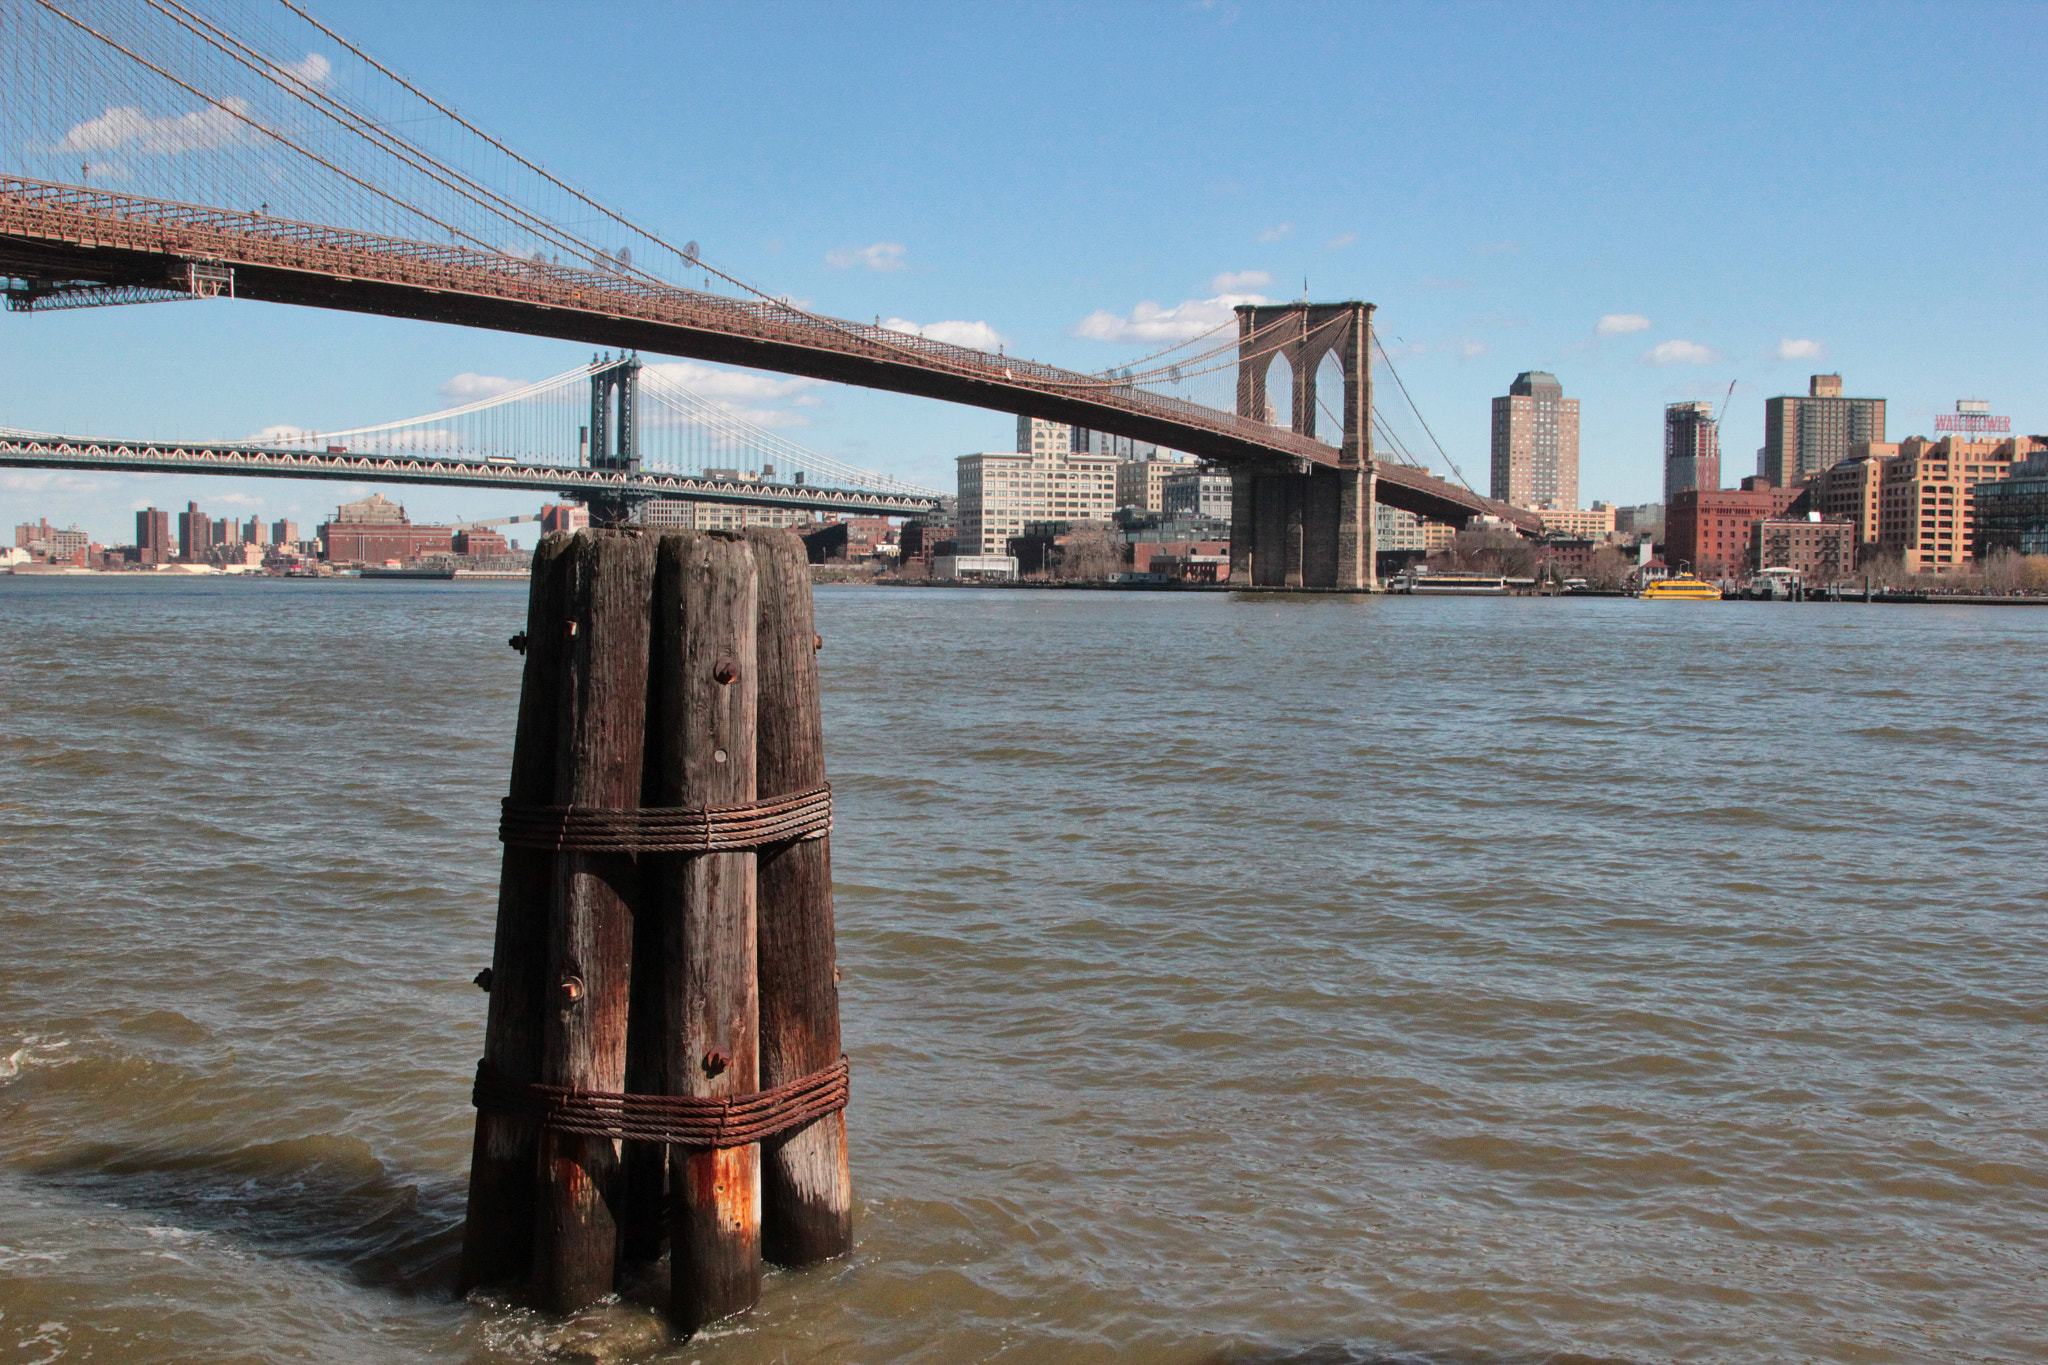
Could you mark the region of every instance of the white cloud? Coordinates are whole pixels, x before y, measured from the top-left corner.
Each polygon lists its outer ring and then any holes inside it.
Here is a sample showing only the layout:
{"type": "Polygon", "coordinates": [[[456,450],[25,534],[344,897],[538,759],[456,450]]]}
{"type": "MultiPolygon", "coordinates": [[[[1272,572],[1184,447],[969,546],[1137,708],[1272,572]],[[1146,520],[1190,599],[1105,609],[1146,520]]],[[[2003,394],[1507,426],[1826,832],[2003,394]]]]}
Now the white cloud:
{"type": "Polygon", "coordinates": [[[1218,294],[1229,294],[1272,285],[1273,279],[1269,273],[1261,270],[1250,270],[1239,272],[1223,272],[1214,277],[1210,287],[1218,294]]]}
{"type": "Polygon", "coordinates": [[[273,424],[262,429],[247,438],[249,442],[259,444],[287,442],[316,434],[311,429],[289,424],[273,424]]]}
{"type": "Polygon", "coordinates": [[[1175,307],[1163,309],[1151,302],[1140,302],[1127,318],[1102,309],[1088,315],[1071,332],[1078,337],[1115,342],[1151,342],[1192,340],[1234,320],[1234,308],[1241,304],[1260,304],[1267,301],[1262,295],[1225,293],[1209,299],[1185,301],[1175,307]]]}
{"type": "Polygon", "coordinates": [[[1645,353],[1645,361],[1661,366],[1677,364],[1710,364],[1719,362],[1722,358],[1719,353],[1708,347],[1681,339],[1673,339],[1658,344],[1645,353]]]}
{"type": "MultiPolygon", "coordinates": [[[[819,400],[808,391],[820,387],[822,380],[720,368],[689,361],[648,363],[642,371],[686,388],[719,408],[754,425],[771,429],[809,426],[811,419],[788,408],[818,406],[819,400]]],[[[640,420],[660,423],[681,420],[672,410],[661,404],[642,403],[640,420]]]]}
{"type": "Polygon", "coordinates": [[[983,350],[992,350],[1004,344],[1006,339],[985,321],[952,320],[921,324],[905,319],[892,317],[883,320],[882,326],[888,331],[921,336],[949,344],[983,350]]]}
{"type": "Polygon", "coordinates": [[[1486,353],[1491,349],[1486,343],[1472,338],[1461,338],[1452,343],[1452,351],[1460,360],[1470,360],[1486,353]]]}
{"type": "Polygon", "coordinates": [[[71,127],[54,150],[69,153],[127,151],[141,155],[166,155],[256,142],[260,135],[237,115],[248,113],[248,102],[235,97],[226,97],[203,110],[154,119],[134,106],[111,107],[97,117],[71,127]]]}
{"type": "Polygon", "coordinates": [[[1774,352],[1775,358],[1782,360],[1817,360],[1825,357],[1825,348],[1822,343],[1809,339],[1795,339],[1788,338],[1779,340],[1774,352]]]}
{"type": "Polygon", "coordinates": [[[1646,316],[1638,314],[1608,314],[1601,317],[1596,326],[1596,333],[1601,336],[1622,335],[1647,330],[1653,324],[1646,316]]]}
{"type": "Polygon", "coordinates": [[[1294,225],[1290,222],[1284,222],[1262,231],[1258,235],[1258,241],[1267,243],[1279,241],[1291,235],[1294,230],[1294,225]]]}
{"type": "Polygon", "coordinates": [[[326,83],[331,73],[331,64],[323,54],[309,53],[300,62],[280,64],[277,69],[285,75],[307,85],[321,85],[326,83]]]}
{"type": "Polygon", "coordinates": [[[905,269],[905,245],[894,242],[878,242],[864,247],[834,249],[827,254],[825,263],[834,268],[847,268],[860,265],[870,270],[887,272],[905,269]]]}
{"type": "Polygon", "coordinates": [[[459,403],[465,403],[495,397],[524,386],[528,381],[463,372],[442,383],[436,392],[445,399],[459,403]]]}
{"type": "Polygon", "coordinates": [[[1324,244],[1326,249],[1340,249],[1355,244],[1358,239],[1356,233],[1346,232],[1329,238],[1324,244]]]}

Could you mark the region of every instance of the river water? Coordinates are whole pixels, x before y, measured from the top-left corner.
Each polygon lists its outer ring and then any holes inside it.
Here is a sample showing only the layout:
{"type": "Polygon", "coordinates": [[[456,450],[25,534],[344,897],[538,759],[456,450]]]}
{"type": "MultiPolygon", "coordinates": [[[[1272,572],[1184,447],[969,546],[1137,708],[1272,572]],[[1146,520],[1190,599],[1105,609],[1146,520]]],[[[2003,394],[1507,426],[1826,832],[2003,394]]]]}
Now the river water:
{"type": "Polygon", "coordinates": [[[501,797],[521,662],[504,641],[524,620],[524,586],[7,578],[0,593],[0,1362],[522,1361],[621,1354],[680,1362],[1168,1362],[1172,1365],[1713,1361],[1966,1362],[2048,1359],[2048,1101],[2042,685],[2048,612],[1975,608],[820,589],[858,1224],[858,1254],[842,1265],[772,1277],[760,1312],[696,1342],[657,1344],[651,1315],[629,1300],[562,1327],[502,1303],[451,1299],[484,999],[469,980],[489,958],[501,797]]]}

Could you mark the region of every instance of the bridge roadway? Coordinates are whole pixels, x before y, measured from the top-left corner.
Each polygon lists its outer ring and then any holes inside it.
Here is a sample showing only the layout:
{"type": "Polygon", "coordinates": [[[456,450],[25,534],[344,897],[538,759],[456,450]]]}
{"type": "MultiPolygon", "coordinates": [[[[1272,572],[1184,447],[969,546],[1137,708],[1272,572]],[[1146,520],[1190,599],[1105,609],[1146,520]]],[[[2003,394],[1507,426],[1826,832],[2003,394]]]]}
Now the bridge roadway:
{"type": "Polygon", "coordinates": [[[643,471],[632,473],[418,455],[307,452],[250,445],[111,440],[0,430],[0,466],[112,471],[301,478],[511,489],[589,498],[595,495],[641,495],[752,506],[778,506],[864,515],[905,516],[934,509],[935,499],[803,485],[717,480],[643,471]]]}
{"type": "MultiPolygon", "coordinates": [[[[1107,431],[1203,457],[1234,468],[1298,471],[1340,464],[1337,448],[1267,423],[1089,375],[808,313],[773,301],[747,301],[677,288],[636,277],[572,268],[459,246],[425,243],[245,213],[16,177],[0,177],[0,273],[41,282],[93,282],[149,289],[185,289],[192,268],[230,267],[235,297],[449,323],[707,360],[899,392],[1107,431]]],[[[1479,512],[1498,516],[1530,535],[1541,531],[1535,514],[1478,495],[1410,466],[1378,462],[1378,501],[1454,525],[1479,512]]]]}

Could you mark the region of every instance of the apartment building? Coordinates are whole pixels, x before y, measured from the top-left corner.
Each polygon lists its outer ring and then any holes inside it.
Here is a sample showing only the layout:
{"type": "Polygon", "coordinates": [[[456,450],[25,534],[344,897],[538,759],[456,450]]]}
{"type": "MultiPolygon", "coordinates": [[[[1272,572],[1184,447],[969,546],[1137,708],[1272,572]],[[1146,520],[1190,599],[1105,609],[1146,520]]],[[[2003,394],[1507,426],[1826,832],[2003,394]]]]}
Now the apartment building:
{"type": "Polygon", "coordinates": [[[1578,504],[1579,400],[1564,398],[1560,382],[1548,372],[1522,372],[1510,385],[1508,394],[1492,399],[1491,470],[1491,497],[1526,507],[1576,508],[1578,504]]]}
{"type": "Polygon", "coordinates": [[[1841,375],[1811,375],[1808,396],[1784,395],[1766,400],[1765,444],[1759,454],[1759,474],[1780,487],[1793,487],[1849,457],[1852,446],[1886,441],[1886,399],[1843,397],[1841,375]]]}
{"type": "Polygon", "coordinates": [[[1972,554],[1977,485],[2007,478],[2014,460],[2032,453],[2032,440],[1970,441],[1950,436],[1934,442],[1918,436],[1898,443],[1898,453],[1883,462],[1877,501],[1878,545],[1884,552],[1900,554],[1908,573],[1954,571],[1972,554]]]}

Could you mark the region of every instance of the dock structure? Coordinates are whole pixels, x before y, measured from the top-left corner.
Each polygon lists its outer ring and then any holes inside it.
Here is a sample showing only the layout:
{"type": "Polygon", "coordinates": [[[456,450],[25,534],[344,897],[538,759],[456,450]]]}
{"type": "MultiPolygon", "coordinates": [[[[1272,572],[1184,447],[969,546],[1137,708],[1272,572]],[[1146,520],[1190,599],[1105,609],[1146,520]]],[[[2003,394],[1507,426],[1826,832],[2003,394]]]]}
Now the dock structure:
{"type": "Polygon", "coordinates": [[[805,553],[796,537],[780,531],[667,533],[617,526],[547,536],[534,559],[518,729],[500,834],[505,847],[493,965],[479,981],[489,992],[461,1285],[519,1284],[538,1308],[571,1313],[614,1291],[626,1267],[670,1256],[670,1317],[686,1331],[748,1309],[759,1299],[763,1258],[798,1267],[851,1249],[851,1188],[843,1112],[849,1085],[840,1043],[829,855],[830,787],[825,783],[813,613],[805,553]]]}

